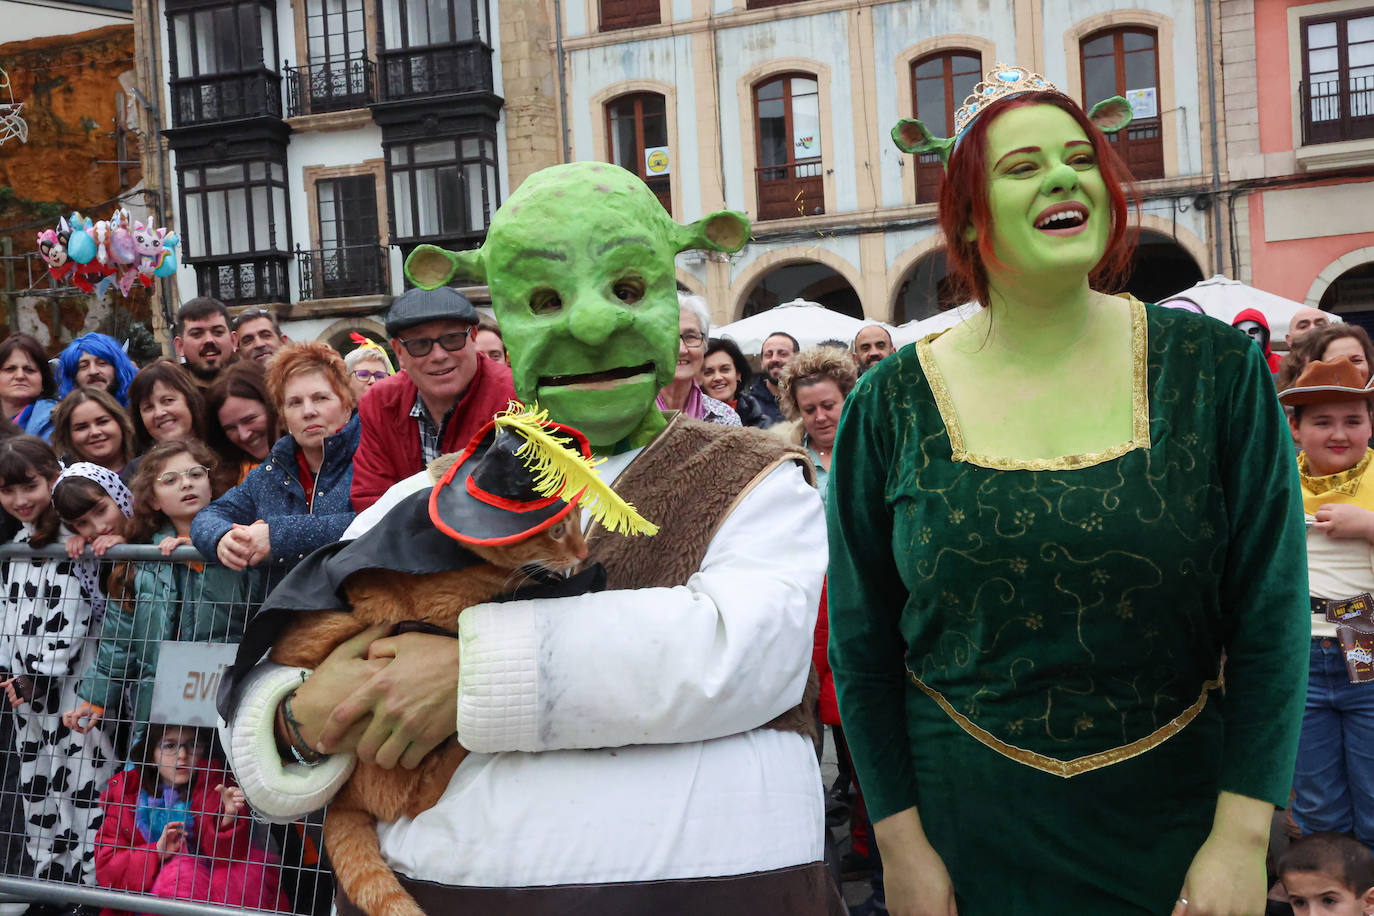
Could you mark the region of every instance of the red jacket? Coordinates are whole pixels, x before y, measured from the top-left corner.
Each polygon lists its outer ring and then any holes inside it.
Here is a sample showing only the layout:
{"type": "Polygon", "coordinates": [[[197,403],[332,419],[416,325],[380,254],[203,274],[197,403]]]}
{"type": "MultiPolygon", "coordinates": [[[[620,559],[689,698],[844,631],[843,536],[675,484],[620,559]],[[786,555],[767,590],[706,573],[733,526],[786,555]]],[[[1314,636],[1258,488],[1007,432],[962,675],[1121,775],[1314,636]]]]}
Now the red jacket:
{"type": "Polygon", "coordinates": [[[1270,336],[1270,326],[1265,315],[1258,309],[1249,308],[1241,311],[1232,319],[1232,327],[1244,321],[1255,321],[1265,328],[1266,341],[1263,347],[1264,356],[1271,373],[1277,373],[1281,357],[1272,351],[1270,336]]]}
{"type": "MultiPolygon", "coordinates": [[[[410,415],[418,390],[404,370],[374,384],[361,401],[358,411],[361,422],[361,439],[354,457],[351,497],[354,510],[359,513],[373,504],[394,484],[424,469],[425,465],[420,444],[417,423],[410,415]]],[[[495,414],[505,409],[515,396],[511,372],[508,366],[479,355],[475,374],[458,403],[441,444],[442,453],[459,452],[495,414]]]]}
{"type": "Polygon", "coordinates": [[[828,660],[828,608],[826,584],[823,582],[813,643],[813,661],[818,674],[820,691],[819,696],[819,711],[822,724],[829,725],[840,725],[841,721],[839,716],[832,670],[828,660]]]}
{"type": "MultiPolygon", "coordinates": [[[[104,814],[96,840],[95,869],[97,884],[110,889],[135,892],[149,892],[163,864],[156,850],[156,838],[146,842],[136,826],[136,815],[140,785],[137,769],[122,771],[112,778],[99,800],[104,814]]],[[[220,828],[221,795],[214,790],[217,785],[237,785],[220,763],[216,761],[204,769],[198,767],[191,783],[191,810],[196,823],[187,850],[218,860],[244,861],[249,851],[252,819],[245,807],[226,830],[220,828]]],[[[123,911],[104,909],[101,916],[130,916],[123,911]]]]}

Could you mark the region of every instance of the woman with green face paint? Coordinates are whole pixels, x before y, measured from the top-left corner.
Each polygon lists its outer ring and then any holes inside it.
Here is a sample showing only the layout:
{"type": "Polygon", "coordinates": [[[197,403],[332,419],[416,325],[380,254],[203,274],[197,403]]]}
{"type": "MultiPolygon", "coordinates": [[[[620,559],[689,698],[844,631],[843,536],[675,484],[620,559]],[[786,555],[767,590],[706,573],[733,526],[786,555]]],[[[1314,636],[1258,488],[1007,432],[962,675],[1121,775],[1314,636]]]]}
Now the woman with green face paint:
{"type": "Polygon", "coordinates": [[[1129,118],[1124,100],[1102,104],[1089,116],[1038,76],[999,65],[958,112],[955,142],[934,139],[915,121],[898,125],[898,146],[948,157],[939,213],[952,273],[985,308],[967,322],[883,361],[851,393],[836,441],[830,483],[830,654],[842,718],[884,860],[889,910],[903,914],[1257,914],[1264,911],[1265,851],[1273,806],[1287,803],[1301,713],[1307,636],[1302,521],[1288,441],[1267,368],[1250,340],[1216,321],[1097,292],[1128,263],[1126,173],[1097,123],[1119,130],[1129,118]]]}

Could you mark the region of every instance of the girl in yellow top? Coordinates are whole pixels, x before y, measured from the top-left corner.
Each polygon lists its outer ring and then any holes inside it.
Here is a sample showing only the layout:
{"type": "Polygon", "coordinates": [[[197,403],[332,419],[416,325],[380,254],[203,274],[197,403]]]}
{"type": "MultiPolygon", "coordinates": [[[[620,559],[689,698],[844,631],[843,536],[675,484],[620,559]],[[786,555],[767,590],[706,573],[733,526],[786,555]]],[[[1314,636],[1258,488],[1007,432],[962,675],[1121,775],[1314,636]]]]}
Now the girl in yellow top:
{"type": "Polygon", "coordinates": [[[1362,371],[1345,356],[1327,362],[1315,361],[1306,366],[1293,387],[1279,395],[1284,405],[1292,407],[1289,424],[1302,451],[1298,458],[1304,508],[1308,521],[1308,573],[1313,606],[1309,683],[1294,780],[1293,816],[1305,834],[1320,831],[1353,832],[1364,845],[1374,847],[1374,684],[1351,684],[1335,625],[1326,621],[1324,602],[1374,593],[1374,450],[1369,449],[1374,389],[1366,388],[1362,371]]]}

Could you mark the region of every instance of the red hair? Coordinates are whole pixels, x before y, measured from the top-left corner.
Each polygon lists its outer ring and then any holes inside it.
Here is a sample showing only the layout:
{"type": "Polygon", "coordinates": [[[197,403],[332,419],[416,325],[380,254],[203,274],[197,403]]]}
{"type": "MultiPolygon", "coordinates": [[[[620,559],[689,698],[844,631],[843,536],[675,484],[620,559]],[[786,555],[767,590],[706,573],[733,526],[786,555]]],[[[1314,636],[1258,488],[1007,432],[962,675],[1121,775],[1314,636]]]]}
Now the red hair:
{"type": "Polygon", "coordinates": [[[1135,242],[1133,233],[1128,239],[1128,209],[1138,207],[1139,199],[1131,174],[1104,134],[1071,99],[1057,92],[1035,92],[996,101],[974,120],[950,158],[939,201],[939,223],[945,239],[945,250],[950,278],[963,302],[973,298],[985,306],[989,304],[987,264],[998,265],[993,249],[986,160],[988,147],[987,132],[998,115],[1015,108],[1045,104],[1064,110],[1078,123],[1091,143],[1109,195],[1112,223],[1105,252],[1089,275],[1093,287],[1114,290],[1128,273],[1135,242]],[[964,233],[971,225],[976,231],[976,240],[967,240],[964,233]]]}

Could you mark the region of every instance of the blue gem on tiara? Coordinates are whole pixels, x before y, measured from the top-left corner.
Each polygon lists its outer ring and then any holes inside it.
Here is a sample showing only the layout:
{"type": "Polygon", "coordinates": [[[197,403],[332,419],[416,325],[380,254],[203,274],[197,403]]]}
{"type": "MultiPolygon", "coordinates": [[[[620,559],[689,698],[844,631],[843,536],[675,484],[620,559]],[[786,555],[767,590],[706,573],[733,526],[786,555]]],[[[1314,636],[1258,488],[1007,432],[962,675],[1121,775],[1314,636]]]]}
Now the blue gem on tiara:
{"type": "Polygon", "coordinates": [[[1020,73],[1015,71],[1001,71],[996,74],[996,78],[1005,82],[1012,83],[1016,82],[1022,78],[1020,73]]]}

